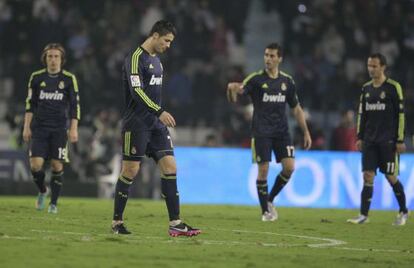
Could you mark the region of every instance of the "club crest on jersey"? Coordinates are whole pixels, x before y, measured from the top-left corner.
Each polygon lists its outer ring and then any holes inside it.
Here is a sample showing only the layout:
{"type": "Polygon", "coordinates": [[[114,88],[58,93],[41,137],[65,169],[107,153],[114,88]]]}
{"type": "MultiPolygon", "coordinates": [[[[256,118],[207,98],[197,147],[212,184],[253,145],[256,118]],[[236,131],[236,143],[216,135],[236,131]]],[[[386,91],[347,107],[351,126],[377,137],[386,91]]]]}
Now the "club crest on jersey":
{"type": "Polygon", "coordinates": [[[264,83],[262,86],[263,89],[268,89],[269,88],[267,84],[268,83],[264,83]]]}
{"type": "Polygon", "coordinates": [[[151,78],[149,85],[162,85],[162,82],[163,78],[161,74],[161,77],[155,77],[155,75],[152,75],[151,78]]]}
{"type": "Polygon", "coordinates": [[[154,67],[150,62],[149,69],[153,69],[154,67]]]}
{"type": "Polygon", "coordinates": [[[365,98],[369,98],[370,96],[369,92],[368,94],[367,92],[365,95],[365,98]]]}
{"type": "Polygon", "coordinates": [[[46,85],[45,81],[42,81],[40,85],[40,87],[46,87],[46,85]]]}
{"type": "Polygon", "coordinates": [[[139,75],[131,75],[130,78],[132,87],[140,87],[141,85],[140,79],[139,75]]]}
{"type": "Polygon", "coordinates": [[[134,145],[131,150],[132,155],[133,154],[136,154],[136,149],[134,145]]]}
{"type": "Polygon", "coordinates": [[[386,97],[386,94],[383,90],[380,95],[380,98],[383,99],[386,97]]]}
{"type": "Polygon", "coordinates": [[[282,83],[281,86],[281,90],[283,91],[287,90],[287,85],[284,83],[282,83]]]}
{"type": "Polygon", "coordinates": [[[65,86],[64,81],[60,81],[58,85],[58,88],[62,90],[62,88],[63,90],[65,86]]]}

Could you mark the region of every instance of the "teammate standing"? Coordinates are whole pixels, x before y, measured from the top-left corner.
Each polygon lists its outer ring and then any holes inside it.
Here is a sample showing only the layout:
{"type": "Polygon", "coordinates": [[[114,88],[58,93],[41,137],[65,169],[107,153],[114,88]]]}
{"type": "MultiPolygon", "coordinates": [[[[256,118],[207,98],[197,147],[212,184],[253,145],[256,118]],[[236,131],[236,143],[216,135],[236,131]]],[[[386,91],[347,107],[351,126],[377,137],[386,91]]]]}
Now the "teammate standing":
{"type": "Polygon", "coordinates": [[[384,174],[392,187],[400,208],[399,213],[393,225],[405,225],[408,218],[408,211],[406,205],[406,199],[403,186],[397,177],[399,173],[399,155],[406,150],[404,139],[405,118],[404,111],[403,94],[402,89],[399,83],[385,76],[386,62],[386,58],[382,54],[376,53],[369,56],[367,63],[368,72],[372,80],[364,84],[361,91],[357,127],[357,146],[358,150],[362,151],[362,166],[364,185],[361,194],[361,199],[360,216],[346,221],[356,224],[368,223],[368,214],[373,193],[373,183],[377,168],[384,174]]]}
{"type": "Polygon", "coordinates": [[[31,74],[28,86],[28,95],[26,101],[26,110],[24,123],[23,136],[24,141],[28,142],[31,140],[29,153],[31,170],[34,181],[39,190],[36,206],[38,210],[44,209],[46,200],[49,190],[45,183],[45,174],[43,167],[45,160],[50,160],[52,174],[50,183],[51,193],[51,198],[48,213],[57,213],[57,201],[61,190],[63,179],[63,162],[68,162],[67,142],[68,136],[71,143],[77,142],[78,138],[78,120],[80,120],[79,92],[76,78],[72,73],[61,69],[65,62],[65,50],[60,44],[54,43],[50,43],[44,49],[41,56],[41,61],[47,67],[31,74]],[[69,132],[67,128],[68,120],[68,115],[70,119],[69,132]]]}
{"type": "Polygon", "coordinates": [[[112,231],[117,234],[130,234],[123,223],[123,214],[128,198],[129,188],[138,172],[142,158],[147,155],[156,161],[161,173],[161,183],[162,195],[165,200],[169,216],[169,236],[192,236],[200,234],[200,230],[191,227],[180,220],[179,201],[176,176],[176,164],[173,149],[173,144],[167,127],[172,127],[176,125],[175,120],[171,114],[161,108],[161,93],[163,77],[163,67],[157,55],[167,50],[170,46],[176,34],[176,29],[170,22],[162,20],[154,24],[148,37],[142,45],[133,51],[126,57],[123,67],[122,76],[125,95],[126,107],[123,117],[123,149],[122,169],[115,190],[114,211],[112,225],[112,231]]]}
{"type": "Polygon", "coordinates": [[[265,69],[251,74],[242,83],[232,82],[228,84],[227,91],[228,100],[236,103],[238,94],[250,95],[254,108],[252,127],[252,141],[251,145],[252,149],[253,161],[258,163],[257,189],[262,213],[262,221],[275,221],[278,217],[277,212],[273,205],[273,200],[288,182],[294,170],[294,147],[288,129],[288,125],[286,113],[286,103],[290,106],[297,121],[304,134],[304,148],[309,150],[312,141],[308,130],[303,111],[296,95],[296,87],[292,77],[279,70],[279,65],[282,60],[282,49],[280,45],[276,43],[272,43],[267,46],[264,53],[264,57],[265,69]],[[278,175],[269,195],[268,192],[267,179],[272,150],[276,157],[276,162],[282,164],[282,170],[278,175]]]}

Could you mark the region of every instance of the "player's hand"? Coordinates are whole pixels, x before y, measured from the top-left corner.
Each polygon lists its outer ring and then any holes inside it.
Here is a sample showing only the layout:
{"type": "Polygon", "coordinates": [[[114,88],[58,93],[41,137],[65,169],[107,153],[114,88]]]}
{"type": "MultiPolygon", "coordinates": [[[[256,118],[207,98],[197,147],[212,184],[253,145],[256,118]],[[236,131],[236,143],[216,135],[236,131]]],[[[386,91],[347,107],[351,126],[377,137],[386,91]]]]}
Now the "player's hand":
{"type": "Polygon", "coordinates": [[[174,117],[169,113],[165,111],[163,111],[159,117],[160,120],[165,126],[170,127],[175,127],[176,125],[176,123],[174,117]]]}
{"type": "Polygon", "coordinates": [[[310,149],[312,145],[312,141],[309,131],[306,131],[304,134],[304,149],[308,150],[310,149]]]}
{"type": "Polygon", "coordinates": [[[362,151],[362,147],[363,143],[362,140],[358,139],[356,142],[356,146],[358,151],[362,151]]]}
{"type": "Polygon", "coordinates": [[[242,93],[243,89],[243,87],[242,83],[232,82],[227,84],[227,98],[229,102],[237,102],[237,95],[242,93]]]}
{"type": "Polygon", "coordinates": [[[76,143],[78,140],[78,133],[77,129],[73,128],[70,128],[69,132],[68,133],[68,138],[71,143],[76,143]]]}
{"type": "Polygon", "coordinates": [[[402,154],[400,153],[404,153],[406,151],[406,147],[405,143],[396,143],[396,149],[397,153],[402,154]]]}
{"type": "Polygon", "coordinates": [[[31,129],[29,128],[24,128],[23,131],[23,139],[25,142],[29,142],[31,138],[32,134],[31,129]]]}

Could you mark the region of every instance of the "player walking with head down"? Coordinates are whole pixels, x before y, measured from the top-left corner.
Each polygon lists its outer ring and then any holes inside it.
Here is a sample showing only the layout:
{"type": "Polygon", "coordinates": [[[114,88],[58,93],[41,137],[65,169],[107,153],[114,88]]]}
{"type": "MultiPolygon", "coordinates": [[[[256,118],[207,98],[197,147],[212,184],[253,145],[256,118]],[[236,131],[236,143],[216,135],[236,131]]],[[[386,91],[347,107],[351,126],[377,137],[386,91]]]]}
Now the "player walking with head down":
{"type": "Polygon", "coordinates": [[[238,94],[250,95],[254,108],[252,127],[252,146],[253,161],[258,163],[257,189],[261,208],[263,221],[273,221],[277,219],[277,213],[273,205],[273,200],[288,182],[294,170],[294,147],[288,129],[288,125],[286,113],[286,103],[290,106],[297,121],[304,134],[304,148],[308,150],[311,146],[311,137],[305,120],[304,113],[298,100],[296,93],[296,87],[292,77],[279,70],[279,65],[282,60],[282,49],[280,45],[276,43],[272,43],[267,46],[264,53],[264,57],[265,69],[251,74],[241,83],[232,82],[228,84],[227,93],[229,101],[236,102],[238,94]],[[278,175],[270,193],[268,193],[267,177],[272,151],[275,153],[277,162],[282,164],[282,170],[278,175]]]}
{"type": "Polygon", "coordinates": [[[393,225],[405,225],[408,218],[408,211],[406,205],[406,199],[403,186],[397,177],[399,173],[399,155],[405,151],[404,135],[405,121],[403,97],[403,92],[400,84],[396,81],[386,77],[385,73],[386,65],[386,58],[382,54],[376,53],[368,56],[367,67],[371,80],[363,85],[360,100],[357,127],[357,133],[358,137],[357,144],[358,149],[362,152],[362,165],[364,184],[361,194],[361,201],[360,214],[357,218],[348,219],[348,222],[356,224],[368,223],[368,214],[373,193],[373,183],[377,168],[385,175],[393,190],[400,208],[396,219],[393,225]]]}
{"type": "Polygon", "coordinates": [[[29,153],[30,159],[30,165],[33,178],[39,190],[36,206],[38,210],[44,209],[47,195],[50,191],[45,184],[45,174],[43,167],[45,160],[50,160],[52,174],[50,183],[51,193],[51,198],[48,213],[57,213],[57,202],[61,189],[63,181],[63,162],[68,162],[67,139],[71,142],[76,142],[78,139],[78,120],[80,120],[79,89],[75,75],[61,68],[65,62],[65,50],[60,44],[54,43],[50,43],[44,49],[42,53],[41,60],[46,68],[32,73],[28,85],[28,95],[26,101],[26,110],[24,123],[23,136],[24,141],[28,142],[31,140],[29,153]],[[67,129],[68,118],[70,121],[69,132],[67,129]]]}
{"type": "Polygon", "coordinates": [[[116,185],[112,226],[112,232],[119,234],[130,234],[123,223],[123,214],[128,198],[129,188],[138,172],[142,158],[147,155],[156,161],[161,172],[161,181],[162,195],[165,200],[169,216],[169,236],[192,236],[200,234],[200,230],[193,228],[180,220],[179,199],[176,176],[177,173],[172,141],[167,127],[174,127],[176,123],[172,115],[161,108],[161,92],[163,76],[163,67],[157,55],[166,51],[170,46],[176,35],[176,29],[169,21],[161,20],[154,24],[148,37],[143,44],[130,53],[126,58],[123,67],[122,75],[126,106],[123,117],[123,145],[122,149],[123,155],[122,170],[116,185]]]}

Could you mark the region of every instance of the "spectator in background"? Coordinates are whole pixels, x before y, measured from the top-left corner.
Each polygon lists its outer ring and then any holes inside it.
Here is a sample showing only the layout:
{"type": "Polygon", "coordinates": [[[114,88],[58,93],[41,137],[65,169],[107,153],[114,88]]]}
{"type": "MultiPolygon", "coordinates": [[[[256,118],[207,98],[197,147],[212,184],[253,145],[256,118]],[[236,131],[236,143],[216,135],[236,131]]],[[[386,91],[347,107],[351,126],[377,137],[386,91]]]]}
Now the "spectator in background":
{"type": "Polygon", "coordinates": [[[354,111],[350,110],[345,110],[341,115],[341,120],[339,124],[333,131],[331,139],[331,150],[348,151],[357,151],[356,144],[357,137],[356,134],[356,129],[354,121],[354,115],[355,117],[354,111]]]}

